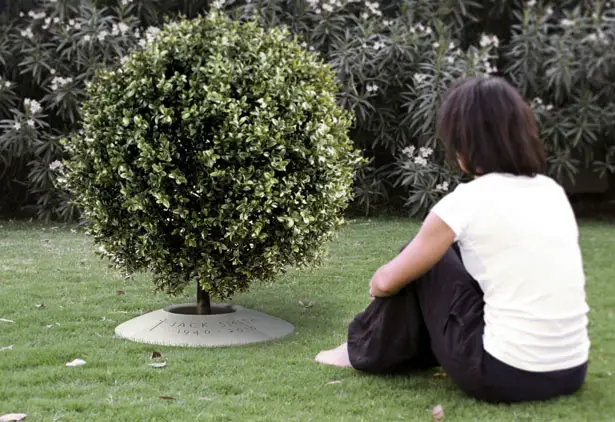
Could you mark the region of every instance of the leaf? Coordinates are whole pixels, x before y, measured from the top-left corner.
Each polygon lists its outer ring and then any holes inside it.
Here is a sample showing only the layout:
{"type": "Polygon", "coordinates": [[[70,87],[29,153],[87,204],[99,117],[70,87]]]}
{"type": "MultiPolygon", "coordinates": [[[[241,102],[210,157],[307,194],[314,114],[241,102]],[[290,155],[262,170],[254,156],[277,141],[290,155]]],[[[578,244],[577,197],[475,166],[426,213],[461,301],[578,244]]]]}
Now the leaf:
{"type": "Polygon", "coordinates": [[[72,361],[65,364],[69,367],[74,367],[84,365],[87,363],[84,360],[80,359],[76,359],[72,361]]]}
{"type": "Polygon", "coordinates": [[[160,396],[159,398],[163,400],[176,400],[176,398],[169,396],[160,396]]]}
{"type": "Polygon", "coordinates": [[[126,293],[122,290],[117,290],[116,293],[118,295],[123,295],[126,293]]]}
{"type": "Polygon", "coordinates": [[[38,304],[34,306],[39,309],[43,309],[47,307],[46,306],[44,303],[40,303],[42,304],[38,304]]]}
{"type": "Polygon", "coordinates": [[[168,361],[166,359],[164,362],[154,363],[148,365],[154,368],[162,368],[166,366],[167,366],[168,361]]]}
{"type": "Polygon", "coordinates": [[[0,348],[0,351],[11,350],[13,350],[14,346],[15,345],[11,345],[4,347],[0,348]]]}
{"type": "Polygon", "coordinates": [[[212,399],[208,397],[204,396],[203,397],[199,397],[199,399],[197,400],[204,401],[211,401],[212,399]]]}
{"type": "Polygon", "coordinates": [[[154,351],[151,356],[150,359],[162,358],[162,353],[155,351],[154,351]]]}
{"type": "Polygon", "coordinates": [[[443,418],[444,416],[444,412],[443,407],[439,404],[432,409],[432,418],[435,420],[439,420],[443,418]]]}
{"type": "Polygon", "coordinates": [[[15,321],[7,319],[1,318],[0,317],[0,322],[13,323],[15,323],[15,321]]]}
{"type": "Polygon", "coordinates": [[[27,414],[21,413],[9,413],[11,414],[7,414],[0,416],[0,422],[20,421],[26,418],[27,414]]]}
{"type": "Polygon", "coordinates": [[[342,381],[338,380],[334,380],[336,381],[331,381],[326,383],[325,385],[341,384],[342,384],[342,381]]]}
{"type": "Polygon", "coordinates": [[[302,301],[298,301],[299,305],[305,308],[310,308],[315,304],[311,301],[306,303],[302,301]]]}

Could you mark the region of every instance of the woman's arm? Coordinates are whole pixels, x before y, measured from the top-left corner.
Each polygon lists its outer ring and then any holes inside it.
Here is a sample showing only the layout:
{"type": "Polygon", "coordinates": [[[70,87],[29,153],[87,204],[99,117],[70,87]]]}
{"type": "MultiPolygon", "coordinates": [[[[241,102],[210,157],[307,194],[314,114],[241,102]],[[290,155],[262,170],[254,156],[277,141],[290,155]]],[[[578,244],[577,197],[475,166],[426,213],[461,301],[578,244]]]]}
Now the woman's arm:
{"type": "Polygon", "coordinates": [[[429,213],[418,233],[414,238],[397,257],[377,270],[370,282],[370,296],[375,297],[381,297],[392,296],[408,284],[415,280],[426,272],[441,259],[454,242],[455,234],[447,224],[434,213],[429,213]]]}

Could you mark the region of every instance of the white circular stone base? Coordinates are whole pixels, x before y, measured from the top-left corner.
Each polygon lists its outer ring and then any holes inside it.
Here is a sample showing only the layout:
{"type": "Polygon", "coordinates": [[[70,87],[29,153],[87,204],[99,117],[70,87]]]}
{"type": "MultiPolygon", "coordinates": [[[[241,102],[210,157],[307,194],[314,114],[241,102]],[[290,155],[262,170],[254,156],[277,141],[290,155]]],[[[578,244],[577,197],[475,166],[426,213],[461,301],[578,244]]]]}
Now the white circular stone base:
{"type": "Polygon", "coordinates": [[[260,312],[244,308],[237,305],[212,305],[213,315],[196,315],[192,314],[195,307],[195,303],[187,303],[168,307],[145,314],[123,323],[115,328],[115,334],[119,337],[142,343],[169,346],[196,347],[219,347],[241,345],[264,342],[284,337],[291,334],[294,330],[294,326],[287,322],[260,312]]]}

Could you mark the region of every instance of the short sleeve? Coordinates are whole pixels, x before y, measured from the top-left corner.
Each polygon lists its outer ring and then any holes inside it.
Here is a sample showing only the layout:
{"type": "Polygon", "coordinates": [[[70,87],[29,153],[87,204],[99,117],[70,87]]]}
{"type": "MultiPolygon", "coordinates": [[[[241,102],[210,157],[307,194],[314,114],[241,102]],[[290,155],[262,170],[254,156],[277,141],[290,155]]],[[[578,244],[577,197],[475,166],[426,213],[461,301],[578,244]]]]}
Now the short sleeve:
{"type": "Polygon", "coordinates": [[[452,229],[455,234],[455,241],[461,240],[465,232],[471,221],[474,208],[475,199],[471,197],[467,184],[459,184],[456,189],[441,199],[430,211],[439,217],[452,229]]]}

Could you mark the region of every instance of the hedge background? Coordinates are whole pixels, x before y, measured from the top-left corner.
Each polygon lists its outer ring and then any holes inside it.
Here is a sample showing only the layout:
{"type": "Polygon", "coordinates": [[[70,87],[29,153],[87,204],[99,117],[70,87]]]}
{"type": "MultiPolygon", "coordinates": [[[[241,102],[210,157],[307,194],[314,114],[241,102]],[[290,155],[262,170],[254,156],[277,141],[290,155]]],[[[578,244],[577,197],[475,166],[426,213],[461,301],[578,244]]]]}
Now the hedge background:
{"type": "MultiPolygon", "coordinates": [[[[338,101],[356,116],[350,136],[370,162],[356,177],[354,211],[369,215],[400,210],[405,214],[420,215],[460,180],[458,175],[443,162],[443,153],[434,135],[434,120],[441,93],[451,81],[465,74],[487,73],[504,76],[516,85],[534,108],[549,155],[549,173],[571,191],[604,191],[615,170],[615,44],[615,6],[612,1],[464,0],[387,0],[383,1],[339,0],[217,0],[208,5],[243,20],[255,18],[265,27],[286,25],[336,70],[341,87],[338,101]]],[[[207,10],[207,1],[112,0],[101,1],[59,0],[23,1],[6,3],[0,21],[0,213],[63,219],[76,218],[79,214],[68,194],[55,186],[60,173],[56,162],[64,156],[58,139],[78,127],[79,109],[86,83],[98,66],[116,63],[146,38],[153,37],[164,19],[179,15],[194,16],[207,10]]]]}

